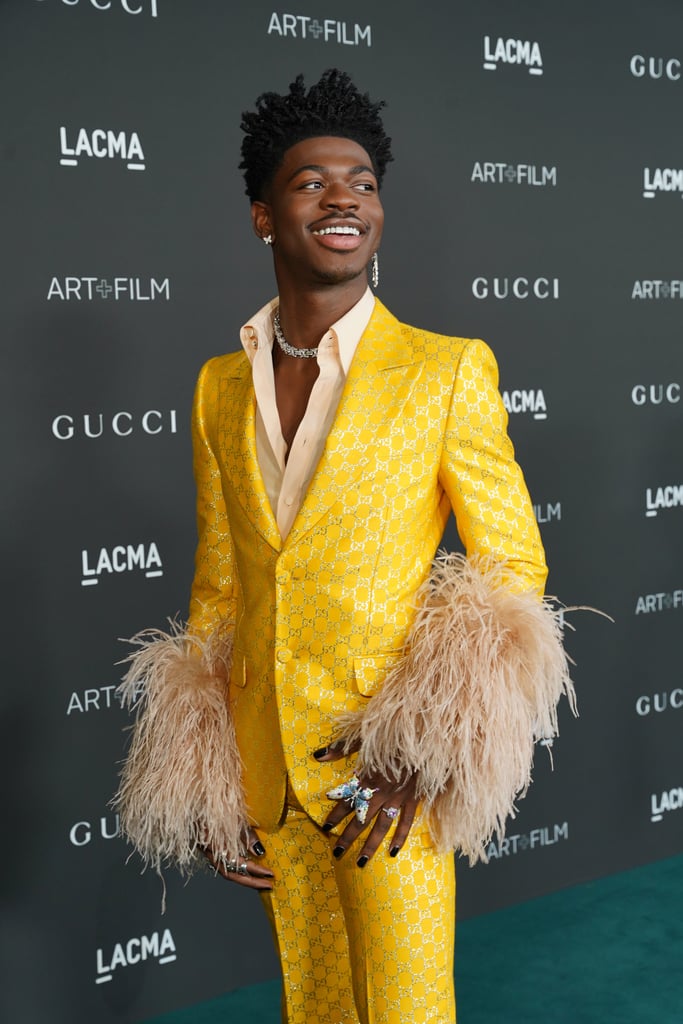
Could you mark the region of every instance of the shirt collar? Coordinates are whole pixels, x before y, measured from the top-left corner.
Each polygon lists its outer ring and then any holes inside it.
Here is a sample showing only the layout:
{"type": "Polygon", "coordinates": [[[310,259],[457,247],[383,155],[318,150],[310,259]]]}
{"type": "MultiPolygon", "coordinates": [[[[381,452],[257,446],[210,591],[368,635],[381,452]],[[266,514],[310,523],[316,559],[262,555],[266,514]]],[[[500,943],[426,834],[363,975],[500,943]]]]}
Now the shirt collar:
{"type": "MultiPolygon", "coordinates": [[[[340,360],[345,374],[347,374],[360,339],[374,310],[375,298],[369,286],[359,301],[343,316],[330,327],[321,340],[331,332],[337,342],[340,360]]],[[[264,346],[271,350],[273,345],[273,332],[272,321],[273,315],[279,304],[279,298],[275,297],[258,311],[240,330],[241,343],[252,365],[256,353],[260,346],[264,346]]]]}

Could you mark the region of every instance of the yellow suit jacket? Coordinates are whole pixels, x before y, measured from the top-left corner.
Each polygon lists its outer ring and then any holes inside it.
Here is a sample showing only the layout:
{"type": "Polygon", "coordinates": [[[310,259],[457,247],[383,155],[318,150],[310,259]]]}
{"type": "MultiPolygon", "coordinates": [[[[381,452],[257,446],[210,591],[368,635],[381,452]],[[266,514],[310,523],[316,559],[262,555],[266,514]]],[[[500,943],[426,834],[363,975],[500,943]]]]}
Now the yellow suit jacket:
{"type": "Polygon", "coordinates": [[[400,323],[379,301],[358,346],[324,451],[293,527],[283,543],[258,468],[255,437],[255,398],[249,361],[243,352],[216,357],[203,366],[196,389],[193,423],[199,540],[190,609],[190,629],[205,636],[220,620],[234,624],[234,652],[230,683],[231,708],[243,764],[245,797],[251,821],[266,831],[276,829],[283,810],[287,775],[302,806],[320,823],[331,809],[325,794],[343,776],[344,763],[318,764],[311,752],[331,742],[340,713],[361,710],[399,658],[415,612],[413,596],[427,576],[451,509],[467,553],[506,561],[515,588],[542,592],[547,572],[535,516],[507,432],[507,415],[497,389],[498,373],[494,357],[484,342],[436,335],[400,323]]]}

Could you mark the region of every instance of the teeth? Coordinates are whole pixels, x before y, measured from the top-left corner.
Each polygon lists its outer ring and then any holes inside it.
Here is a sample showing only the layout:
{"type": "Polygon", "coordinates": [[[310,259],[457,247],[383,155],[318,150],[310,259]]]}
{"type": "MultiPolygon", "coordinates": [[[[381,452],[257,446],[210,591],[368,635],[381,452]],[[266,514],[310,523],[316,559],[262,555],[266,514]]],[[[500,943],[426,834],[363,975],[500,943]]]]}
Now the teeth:
{"type": "Polygon", "coordinates": [[[357,228],[349,226],[334,226],[314,231],[313,233],[317,235],[340,234],[345,234],[349,235],[360,236],[360,232],[357,228]]]}

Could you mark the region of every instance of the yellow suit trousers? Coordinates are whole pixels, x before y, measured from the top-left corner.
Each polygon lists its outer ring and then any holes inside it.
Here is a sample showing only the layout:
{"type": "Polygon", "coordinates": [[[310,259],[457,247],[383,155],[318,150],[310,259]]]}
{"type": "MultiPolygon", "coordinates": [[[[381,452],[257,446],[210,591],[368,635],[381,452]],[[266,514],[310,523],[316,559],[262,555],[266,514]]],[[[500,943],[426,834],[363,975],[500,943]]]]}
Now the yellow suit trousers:
{"type": "Polygon", "coordinates": [[[362,870],[356,863],[365,833],[338,862],[332,855],[335,838],[326,836],[299,806],[289,806],[283,826],[275,833],[261,835],[275,876],[273,891],[262,895],[280,957],[283,977],[283,1022],[296,1024],[454,1024],[453,937],[455,914],[455,875],[453,855],[436,853],[426,828],[417,821],[398,857],[389,857],[390,835],[362,870]]]}

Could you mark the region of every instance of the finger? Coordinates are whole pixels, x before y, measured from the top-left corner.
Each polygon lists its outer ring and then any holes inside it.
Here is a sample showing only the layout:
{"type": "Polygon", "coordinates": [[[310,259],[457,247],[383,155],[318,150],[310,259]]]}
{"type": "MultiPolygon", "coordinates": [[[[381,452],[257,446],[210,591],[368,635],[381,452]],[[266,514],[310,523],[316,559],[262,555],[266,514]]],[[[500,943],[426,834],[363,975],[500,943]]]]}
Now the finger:
{"type": "Polygon", "coordinates": [[[335,859],[340,859],[347,850],[364,830],[369,827],[372,819],[377,812],[378,806],[376,803],[374,810],[371,802],[369,807],[367,816],[365,822],[360,822],[355,812],[352,818],[338,839],[332,852],[335,859]]]}
{"type": "Polygon", "coordinates": [[[356,864],[362,869],[373,856],[379,847],[394,821],[394,818],[386,813],[386,807],[381,807],[377,815],[373,827],[361,851],[356,864]]]}
{"type": "Polygon", "coordinates": [[[325,832],[331,831],[335,826],[339,824],[347,817],[354,812],[352,807],[345,801],[339,799],[328,815],[322,827],[325,832]]]}
{"type": "Polygon", "coordinates": [[[248,876],[241,876],[235,873],[222,874],[223,878],[232,883],[247,888],[259,891],[263,891],[272,892],[273,888],[272,879],[264,879],[248,876]]]}
{"type": "Polygon", "coordinates": [[[257,834],[253,828],[249,827],[247,830],[247,848],[255,855],[259,857],[264,856],[266,851],[257,834]]]}
{"type": "Polygon", "coordinates": [[[360,744],[355,744],[346,750],[343,742],[337,741],[327,746],[320,748],[313,753],[313,757],[321,763],[335,761],[351,754],[355,753],[359,750],[360,744]]]}
{"type": "Polygon", "coordinates": [[[391,841],[390,852],[390,856],[394,857],[397,856],[404,844],[409,834],[414,821],[418,804],[418,801],[413,798],[403,805],[399,821],[391,841]]]}
{"type": "Polygon", "coordinates": [[[238,861],[229,861],[224,857],[217,857],[210,847],[202,847],[202,852],[215,872],[231,882],[234,875],[239,879],[272,879],[273,875],[267,864],[246,858],[241,858],[239,863],[246,868],[246,873],[236,870],[238,861]]]}
{"type": "Polygon", "coordinates": [[[355,820],[359,822],[359,832],[363,830],[376,813],[383,800],[379,788],[371,788],[374,794],[367,806],[365,818],[362,822],[358,819],[357,809],[346,798],[333,795],[331,790],[327,799],[336,800],[335,806],[330,812],[322,826],[324,832],[328,832],[336,825],[340,824],[348,815],[353,815],[355,820]]]}
{"type": "Polygon", "coordinates": [[[229,869],[225,858],[215,858],[211,850],[205,849],[205,854],[213,870],[227,880],[251,888],[272,890],[273,873],[266,864],[257,862],[247,859],[243,861],[246,867],[246,874],[229,869]]]}

